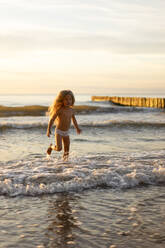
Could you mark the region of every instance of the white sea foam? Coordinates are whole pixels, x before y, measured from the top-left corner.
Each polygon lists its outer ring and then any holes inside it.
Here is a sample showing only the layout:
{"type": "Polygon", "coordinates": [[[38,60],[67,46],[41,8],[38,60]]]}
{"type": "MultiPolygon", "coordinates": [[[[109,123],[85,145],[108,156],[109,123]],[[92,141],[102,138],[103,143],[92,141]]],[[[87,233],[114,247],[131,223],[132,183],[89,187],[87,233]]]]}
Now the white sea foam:
{"type": "Polygon", "coordinates": [[[20,161],[4,165],[0,175],[0,195],[4,194],[9,196],[26,195],[36,196],[43,194],[50,194],[59,192],[80,191],[97,187],[107,187],[120,189],[136,187],[142,185],[149,185],[165,184],[165,167],[161,162],[154,162],[144,163],[138,159],[138,161],[132,162],[128,160],[111,159],[107,156],[97,157],[88,156],[82,158],[72,157],[69,162],[64,162],[57,159],[51,159],[42,158],[32,159],[28,161],[20,161]]]}
{"type": "Polygon", "coordinates": [[[5,118],[1,118],[0,123],[0,129],[5,128],[25,129],[34,128],[43,127],[47,127],[48,119],[47,117],[33,117],[27,116],[29,117],[15,117],[5,118]]]}
{"type": "MultiPolygon", "coordinates": [[[[154,127],[158,128],[160,127],[165,128],[165,122],[160,120],[154,121],[149,121],[122,119],[118,118],[117,120],[111,118],[106,120],[103,119],[99,120],[98,116],[96,117],[90,118],[90,120],[88,119],[83,118],[79,120],[79,125],[85,127],[96,127],[100,128],[107,127],[115,127],[119,128],[123,127],[124,128],[129,126],[132,127],[137,127],[156,128],[154,127]]],[[[47,128],[48,122],[48,118],[46,117],[24,117],[19,119],[18,117],[14,119],[10,118],[3,119],[0,120],[0,130],[3,129],[28,129],[43,128],[47,128]]]]}

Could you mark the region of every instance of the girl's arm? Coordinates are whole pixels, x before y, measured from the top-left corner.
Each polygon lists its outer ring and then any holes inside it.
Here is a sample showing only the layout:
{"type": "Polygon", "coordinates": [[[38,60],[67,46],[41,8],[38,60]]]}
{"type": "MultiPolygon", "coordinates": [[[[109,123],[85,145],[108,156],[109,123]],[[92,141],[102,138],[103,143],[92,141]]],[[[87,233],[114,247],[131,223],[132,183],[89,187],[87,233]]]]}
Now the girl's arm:
{"type": "Polygon", "coordinates": [[[80,134],[82,131],[79,127],[76,119],[74,113],[72,116],[72,120],[75,128],[76,128],[78,134],[80,134]]]}
{"type": "Polygon", "coordinates": [[[50,137],[51,132],[51,128],[58,114],[56,113],[58,112],[56,112],[49,121],[47,129],[47,136],[50,137]]]}

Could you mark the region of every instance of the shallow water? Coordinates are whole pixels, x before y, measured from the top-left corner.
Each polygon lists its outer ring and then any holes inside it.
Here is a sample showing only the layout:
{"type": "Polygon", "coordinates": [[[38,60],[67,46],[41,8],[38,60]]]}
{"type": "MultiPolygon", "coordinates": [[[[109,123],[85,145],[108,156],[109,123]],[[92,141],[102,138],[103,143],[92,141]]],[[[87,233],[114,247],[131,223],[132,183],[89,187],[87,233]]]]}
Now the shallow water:
{"type": "Polygon", "coordinates": [[[38,197],[23,197],[9,198],[1,195],[1,207],[0,211],[1,217],[0,230],[0,235],[1,247],[58,247],[62,248],[69,247],[99,247],[105,248],[111,245],[116,245],[116,247],[143,247],[148,248],[152,245],[157,248],[163,248],[165,243],[165,197],[164,188],[160,186],[139,187],[135,189],[119,190],[113,190],[106,188],[90,190],[79,193],[60,193],[53,195],[46,195],[38,197]]]}
{"type": "MultiPolygon", "coordinates": [[[[16,116],[0,118],[0,164],[1,168],[0,177],[0,196],[1,202],[0,213],[1,217],[0,232],[0,242],[2,247],[76,247],[102,247],[108,248],[112,245],[119,247],[158,247],[163,248],[165,244],[164,227],[165,199],[164,195],[165,175],[165,113],[163,109],[127,108],[110,105],[106,103],[96,103],[101,108],[97,111],[84,111],[76,117],[83,131],[81,135],[77,135],[72,126],[70,131],[71,145],[70,157],[67,163],[62,160],[62,153],[52,152],[50,157],[46,157],[46,150],[50,143],[54,142],[53,134],[50,139],[46,137],[46,131],[48,120],[48,116],[16,116]]],[[[84,105],[94,105],[86,96],[79,101],[84,105]]],[[[15,101],[11,106],[17,105],[15,101]]],[[[41,95],[39,104],[41,105],[41,95]]],[[[24,102],[28,103],[26,98],[24,102]]]]}

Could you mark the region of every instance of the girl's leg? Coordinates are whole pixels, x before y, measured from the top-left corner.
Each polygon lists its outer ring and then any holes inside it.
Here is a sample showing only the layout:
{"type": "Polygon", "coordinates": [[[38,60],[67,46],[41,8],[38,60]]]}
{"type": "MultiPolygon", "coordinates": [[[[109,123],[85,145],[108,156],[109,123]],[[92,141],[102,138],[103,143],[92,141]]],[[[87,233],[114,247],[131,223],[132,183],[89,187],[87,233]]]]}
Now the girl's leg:
{"type": "Polygon", "coordinates": [[[62,137],[64,148],[64,152],[63,156],[64,160],[67,160],[69,156],[70,141],[70,137],[68,136],[64,136],[62,137]]]}
{"type": "Polygon", "coordinates": [[[57,151],[61,151],[62,149],[62,136],[58,134],[55,135],[56,146],[53,146],[52,149],[57,151]]]}
{"type": "Polygon", "coordinates": [[[47,154],[50,155],[52,151],[53,150],[57,151],[61,151],[62,149],[62,136],[58,134],[56,134],[55,137],[56,144],[54,147],[51,143],[47,150],[47,154]]]}

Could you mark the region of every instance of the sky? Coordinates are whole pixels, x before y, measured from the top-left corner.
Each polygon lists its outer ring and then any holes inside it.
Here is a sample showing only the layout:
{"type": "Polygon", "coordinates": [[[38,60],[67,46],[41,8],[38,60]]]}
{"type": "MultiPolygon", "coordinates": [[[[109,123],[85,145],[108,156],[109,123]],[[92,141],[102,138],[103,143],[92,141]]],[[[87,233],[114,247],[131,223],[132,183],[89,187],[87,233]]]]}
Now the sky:
{"type": "Polygon", "coordinates": [[[83,93],[100,94],[105,93],[137,91],[142,92],[154,92],[159,91],[165,94],[165,0],[0,0],[0,94],[31,93],[53,93],[62,89],[71,89],[78,93],[83,93]]]}

